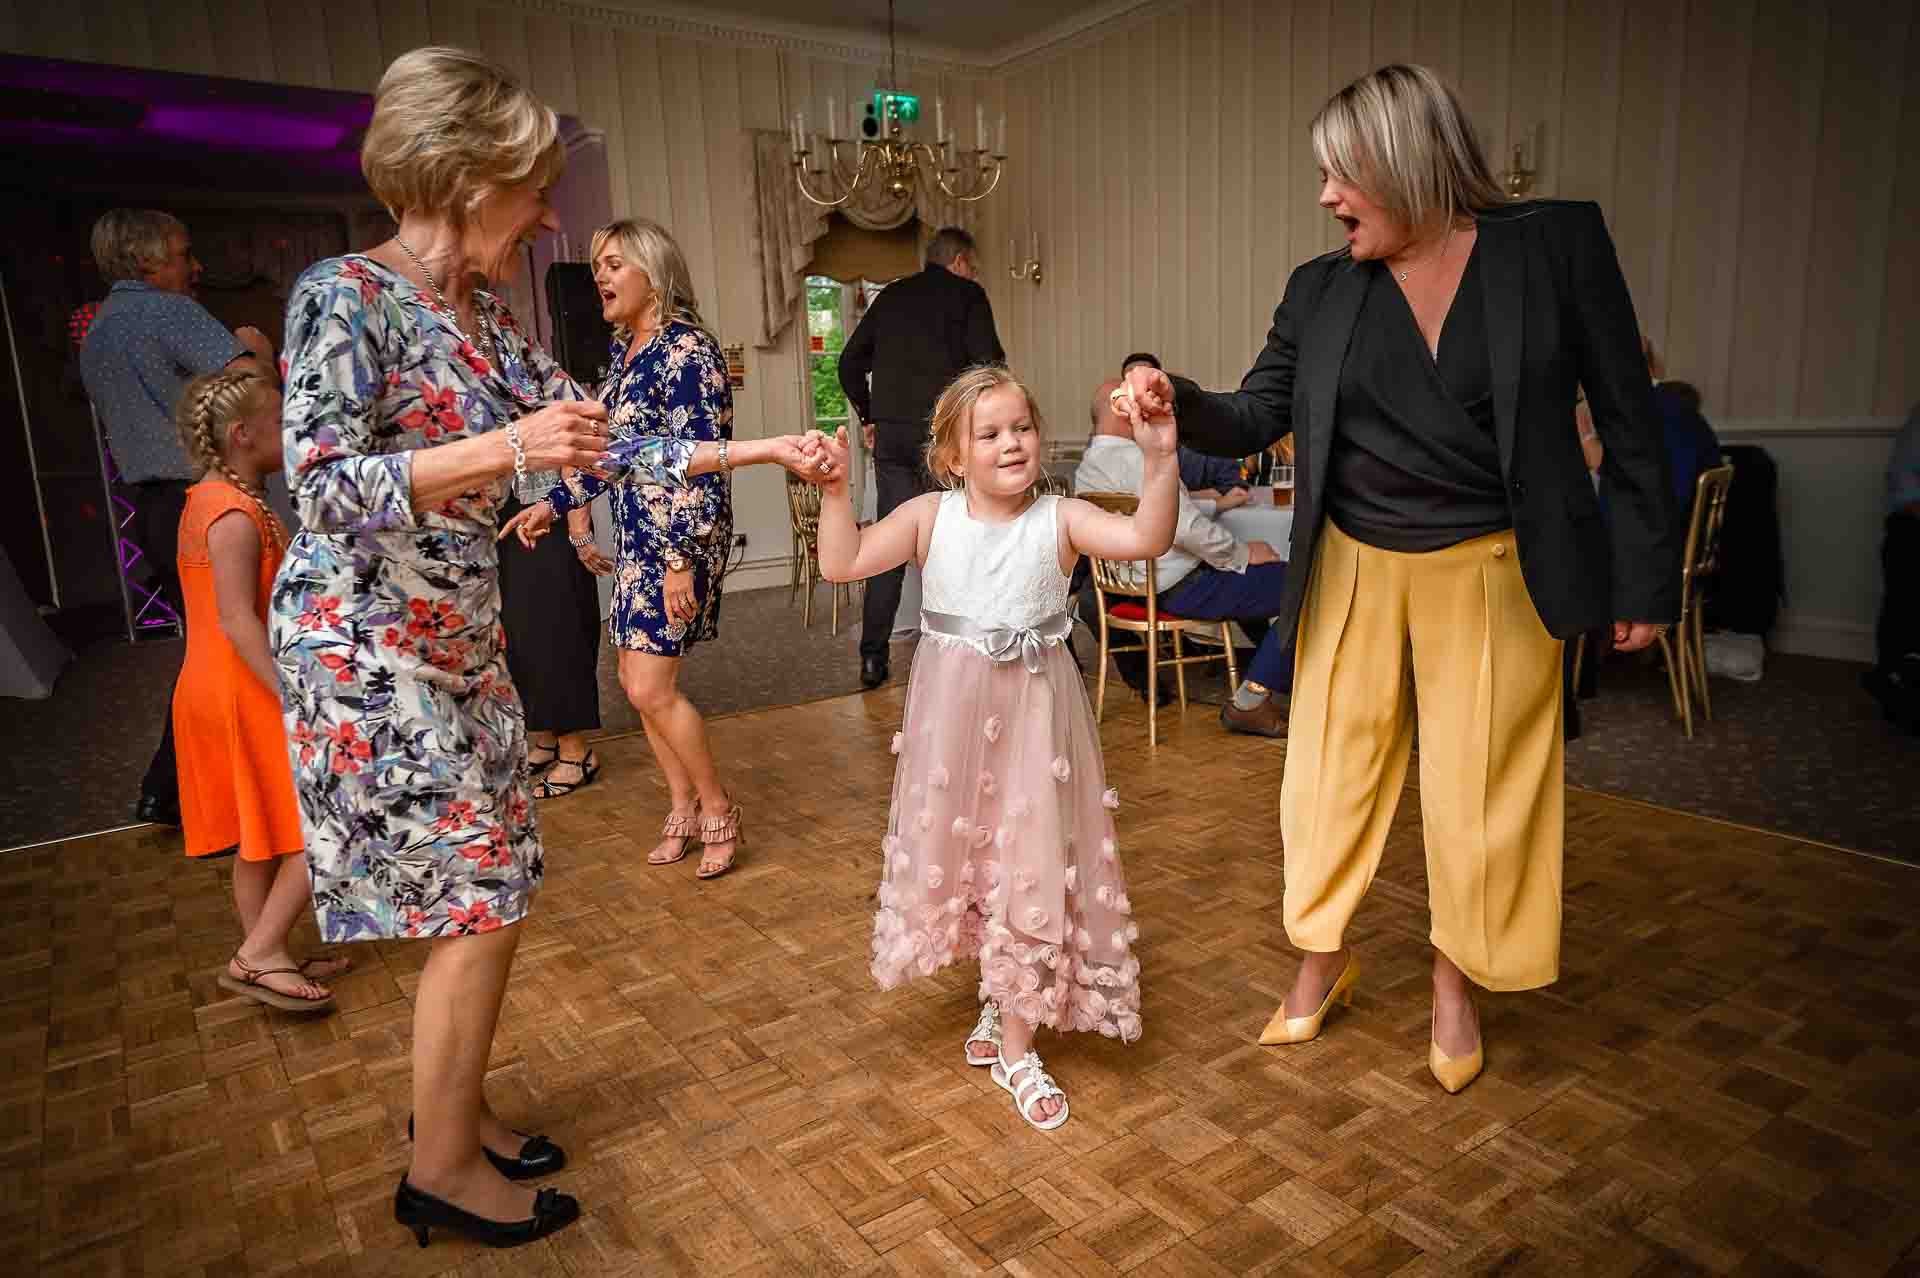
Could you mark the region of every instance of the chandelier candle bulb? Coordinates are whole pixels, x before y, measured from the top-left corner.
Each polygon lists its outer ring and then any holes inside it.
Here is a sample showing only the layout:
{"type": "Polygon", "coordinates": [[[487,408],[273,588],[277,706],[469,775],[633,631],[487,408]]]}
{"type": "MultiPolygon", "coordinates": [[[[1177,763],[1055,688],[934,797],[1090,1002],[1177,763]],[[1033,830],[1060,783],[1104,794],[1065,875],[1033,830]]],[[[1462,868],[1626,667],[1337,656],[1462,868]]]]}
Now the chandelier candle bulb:
{"type": "Polygon", "coordinates": [[[1007,153],[1006,140],[1006,118],[1003,112],[998,119],[997,143],[995,154],[1003,156],[1007,153]]]}
{"type": "Polygon", "coordinates": [[[946,133],[944,123],[944,110],[943,99],[936,97],[936,121],[935,140],[937,144],[945,141],[946,133]]]}
{"type": "Polygon", "coordinates": [[[837,105],[836,98],[829,94],[826,98],[825,128],[826,133],[829,138],[834,138],[837,124],[837,105]]]}
{"type": "Polygon", "coordinates": [[[984,105],[976,103],[976,120],[978,149],[982,151],[986,149],[988,140],[986,120],[984,105]]]}

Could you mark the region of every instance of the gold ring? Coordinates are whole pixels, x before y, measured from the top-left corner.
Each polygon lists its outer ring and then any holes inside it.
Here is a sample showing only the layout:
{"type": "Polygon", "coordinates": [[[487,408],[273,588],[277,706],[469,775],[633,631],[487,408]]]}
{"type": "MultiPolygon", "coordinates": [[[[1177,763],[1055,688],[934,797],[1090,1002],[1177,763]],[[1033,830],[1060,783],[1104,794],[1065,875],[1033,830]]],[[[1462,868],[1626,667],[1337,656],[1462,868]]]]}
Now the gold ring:
{"type": "Polygon", "coordinates": [[[1125,385],[1114,389],[1109,395],[1110,404],[1117,405],[1123,399],[1132,399],[1132,393],[1125,385]]]}

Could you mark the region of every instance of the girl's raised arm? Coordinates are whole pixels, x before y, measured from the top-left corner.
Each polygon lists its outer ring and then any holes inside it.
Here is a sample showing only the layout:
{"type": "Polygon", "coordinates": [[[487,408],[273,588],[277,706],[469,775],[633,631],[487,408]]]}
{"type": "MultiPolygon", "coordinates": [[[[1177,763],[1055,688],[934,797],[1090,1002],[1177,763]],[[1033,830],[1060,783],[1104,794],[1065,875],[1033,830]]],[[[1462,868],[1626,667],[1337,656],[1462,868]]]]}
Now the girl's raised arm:
{"type": "Polygon", "coordinates": [[[1179,474],[1177,460],[1177,434],[1173,417],[1165,415],[1150,422],[1141,417],[1131,398],[1117,391],[1114,402],[1128,418],[1145,459],[1139,504],[1133,516],[1115,514],[1073,498],[1061,504],[1061,531],[1069,556],[1085,555],[1108,560],[1142,560],[1158,558],[1172,546],[1178,511],[1179,474]]]}

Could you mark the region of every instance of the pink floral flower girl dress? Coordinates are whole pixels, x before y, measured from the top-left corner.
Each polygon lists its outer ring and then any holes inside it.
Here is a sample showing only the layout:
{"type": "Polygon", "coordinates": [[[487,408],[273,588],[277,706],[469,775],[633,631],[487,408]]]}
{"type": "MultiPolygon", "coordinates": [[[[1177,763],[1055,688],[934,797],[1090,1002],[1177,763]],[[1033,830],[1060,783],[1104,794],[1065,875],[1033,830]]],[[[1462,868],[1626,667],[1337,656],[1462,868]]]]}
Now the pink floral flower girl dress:
{"type": "Polygon", "coordinates": [[[872,972],[885,989],[978,955],[981,999],[1037,1025],[1134,1040],[1142,1033],[1134,926],[1111,819],[1119,798],[1106,784],[1096,725],[1079,670],[1067,647],[1069,580],[1058,564],[1058,496],[1042,495],[1010,523],[990,524],[972,518],[963,491],[942,495],[922,573],[921,641],[915,654],[903,728],[892,740],[898,760],[874,933],[872,972]]]}

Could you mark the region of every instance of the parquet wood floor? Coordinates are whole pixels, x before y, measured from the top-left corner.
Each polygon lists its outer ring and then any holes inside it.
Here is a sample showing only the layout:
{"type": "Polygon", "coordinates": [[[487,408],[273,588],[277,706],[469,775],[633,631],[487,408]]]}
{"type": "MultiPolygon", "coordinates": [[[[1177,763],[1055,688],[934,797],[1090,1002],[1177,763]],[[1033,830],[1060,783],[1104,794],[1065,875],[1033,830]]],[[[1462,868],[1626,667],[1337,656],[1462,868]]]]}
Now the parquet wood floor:
{"type": "Polygon", "coordinates": [[[390,1220],[391,1191],[407,1157],[409,997],[423,949],[358,946],[334,1016],[302,1021],[222,996],[213,978],[235,939],[223,873],[181,858],[176,837],[147,830],[0,858],[0,1271],[49,1275],[621,1275],[996,1274],[1012,1275],[1839,1274],[1920,1273],[1920,872],[1584,793],[1570,796],[1564,979],[1549,991],[1482,999],[1490,1072],[1456,1098],[1425,1073],[1427,949],[1416,795],[1404,802],[1385,867],[1354,928],[1367,965],[1357,1004],[1312,1045],[1264,1050],[1252,1042],[1295,970],[1278,918],[1277,784],[1284,745],[1226,736],[1197,709],[1149,757],[1137,701],[1105,725],[1125,858],[1143,932],[1146,1038],[1131,1048],[1087,1035],[1042,1041],[1075,1114],[1057,1133],[1032,1133],[959,1045],[975,1011],[968,973],[882,995],[865,971],[872,896],[899,690],[716,721],[712,736],[748,812],[742,869],[710,885],[641,863],[663,807],[641,738],[603,745],[604,782],[545,809],[550,875],[522,946],[489,1082],[502,1116],[553,1135],[574,1159],[558,1182],[582,1198],[586,1219],[544,1243],[506,1254],[441,1240],[422,1251],[390,1220]]]}

